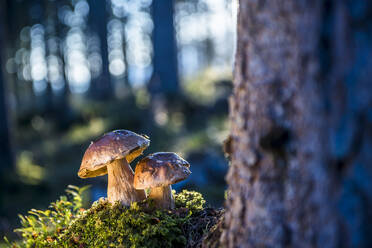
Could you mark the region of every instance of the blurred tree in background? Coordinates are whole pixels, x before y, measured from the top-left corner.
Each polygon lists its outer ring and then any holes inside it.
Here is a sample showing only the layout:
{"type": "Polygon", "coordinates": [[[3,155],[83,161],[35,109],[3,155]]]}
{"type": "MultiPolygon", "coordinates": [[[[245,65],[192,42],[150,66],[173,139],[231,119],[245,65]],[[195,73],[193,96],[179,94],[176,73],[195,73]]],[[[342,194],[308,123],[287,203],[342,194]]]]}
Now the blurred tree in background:
{"type": "Polygon", "coordinates": [[[161,93],[169,97],[179,94],[179,87],[177,57],[177,52],[173,20],[174,4],[174,0],[167,0],[163,1],[152,1],[152,16],[154,25],[153,34],[153,41],[154,53],[153,57],[154,63],[154,71],[149,86],[149,90],[152,95],[161,93]]]}
{"type": "Polygon", "coordinates": [[[90,90],[92,96],[99,99],[108,99],[113,96],[113,92],[109,70],[107,36],[107,5],[106,1],[90,0],[89,3],[90,8],[90,12],[89,21],[91,26],[91,30],[95,30],[98,34],[99,40],[99,45],[102,61],[102,70],[99,76],[91,81],[90,90]]]}
{"type": "MultiPolygon", "coordinates": [[[[4,210],[1,206],[5,204],[3,195],[6,193],[7,185],[7,174],[13,170],[14,161],[13,156],[11,145],[10,132],[8,113],[7,97],[6,93],[7,91],[5,79],[4,74],[4,69],[2,61],[4,57],[3,54],[4,49],[0,49],[0,160],[1,158],[0,167],[0,180],[2,183],[0,190],[0,214],[4,216],[4,210]]],[[[0,20],[0,47],[6,47],[5,42],[5,28],[4,20],[0,20]]],[[[1,8],[0,13],[1,16],[5,16],[4,10],[1,8]]]]}

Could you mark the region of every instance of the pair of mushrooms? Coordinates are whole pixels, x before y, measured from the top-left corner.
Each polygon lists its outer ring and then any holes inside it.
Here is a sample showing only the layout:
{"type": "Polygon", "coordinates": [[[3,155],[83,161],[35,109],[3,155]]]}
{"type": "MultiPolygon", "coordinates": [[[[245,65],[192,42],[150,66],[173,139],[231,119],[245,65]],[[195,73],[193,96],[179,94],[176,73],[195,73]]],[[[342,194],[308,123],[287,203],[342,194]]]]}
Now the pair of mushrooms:
{"type": "Polygon", "coordinates": [[[126,130],[116,130],[104,135],[96,141],[92,142],[84,154],[78,174],[79,178],[87,178],[100,176],[108,174],[108,185],[107,194],[109,202],[114,203],[118,201],[122,204],[127,206],[134,202],[143,201],[146,197],[145,189],[150,189],[149,198],[153,199],[157,207],[166,209],[170,209],[174,208],[174,200],[172,194],[171,184],[181,181],[187,178],[192,173],[189,169],[189,163],[176,154],[168,152],[160,152],[149,155],[138,162],[134,173],[129,164],[136,158],[149,146],[150,142],[148,138],[126,130]]]}

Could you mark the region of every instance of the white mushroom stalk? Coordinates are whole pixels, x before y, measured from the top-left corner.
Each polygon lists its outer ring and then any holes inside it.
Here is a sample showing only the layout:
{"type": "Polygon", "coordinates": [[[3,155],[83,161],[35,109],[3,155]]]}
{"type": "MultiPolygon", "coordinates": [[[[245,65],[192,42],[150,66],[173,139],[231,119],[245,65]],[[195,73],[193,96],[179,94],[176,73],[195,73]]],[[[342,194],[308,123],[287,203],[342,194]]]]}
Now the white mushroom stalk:
{"type": "Polygon", "coordinates": [[[158,208],[165,209],[174,209],[175,207],[174,197],[173,197],[172,193],[172,189],[170,185],[162,187],[156,187],[152,188],[148,197],[151,199],[153,199],[156,207],[158,208]]]}
{"type": "Polygon", "coordinates": [[[123,205],[129,206],[133,202],[138,202],[144,200],[146,197],[144,190],[136,190],[133,186],[134,173],[133,171],[127,162],[125,158],[121,159],[115,160],[111,163],[107,165],[108,177],[108,186],[107,191],[108,201],[113,204],[118,201],[123,205]]]}

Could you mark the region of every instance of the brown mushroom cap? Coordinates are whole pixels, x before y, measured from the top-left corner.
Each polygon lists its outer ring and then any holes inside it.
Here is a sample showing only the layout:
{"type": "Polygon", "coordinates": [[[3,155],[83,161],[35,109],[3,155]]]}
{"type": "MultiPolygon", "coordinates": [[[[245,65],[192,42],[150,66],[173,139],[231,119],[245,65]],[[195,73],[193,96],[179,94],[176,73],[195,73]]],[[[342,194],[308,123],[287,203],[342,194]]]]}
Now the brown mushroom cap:
{"type": "Polygon", "coordinates": [[[137,157],[142,154],[143,150],[149,146],[150,141],[148,138],[127,130],[115,130],[104,135],[90,144],[83,157],[80,169],[79,168],[78,176],[82,178],[86,178],[99,176],[107,174],[107,164],[108,164],[117,159],[127,158],[126,159],[129,163],[137,157]]]}
{"type": "Polygon", "coordinates": [[[189,167],[190,166],[188,162],[176,154],[169,152],[159,152],[150,155],[140,160],[135,168],[134,185],[135,189],[145,189],[150,188],[167,186],[176,183],[185,179],[191,174],[189,167]]]}

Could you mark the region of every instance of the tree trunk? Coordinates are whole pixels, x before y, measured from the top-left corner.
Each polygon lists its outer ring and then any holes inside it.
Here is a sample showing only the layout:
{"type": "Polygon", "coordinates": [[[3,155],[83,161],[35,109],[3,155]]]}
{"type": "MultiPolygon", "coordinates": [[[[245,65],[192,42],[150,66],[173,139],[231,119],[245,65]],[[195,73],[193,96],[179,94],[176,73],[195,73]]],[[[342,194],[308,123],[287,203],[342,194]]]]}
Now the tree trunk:
{"type": "MultiPolygon", "coordinates": [[[[0,50],[0,175],[5,170],[9,170],[13,165],[13,160],[12,151],[10,143],[9,121],[8,116],[8,109],[6,89],[6,85],[4,71],[5,71],[4,60],[5,60],[4,55],[4,51],[0,50]]],[[[1,13],[4,11],[0,11],[0,48],[5,48],[5,33],[6,35],[5,28],[5,13],[1,13]]]]}
{"type": "MultiPolygon", "coordinates": [[[[129,72],[128,53],[128,43],[127,41],[128,39],[126,31],[124,27],[123,32],[123,38],[122,36],[123,41],[122,46],[124,56],[124,60],[125,68],[123,79],[127,92],[128,90],[132,95],[132,87],[129,81],[129,72]]],[[[122,17],[121,21],[123,24],[123,26],[126,27],[126,26],[128,22],[128,18],[127,16],[123,18],[122,17]]]]}
{"type": "Polygon", "coordinates": [[[362,0],[358,2],[364,7],[358,11],[353,3],[342,1],[299,1],[291,0],[261,1],[240,1],[238,20],[238,36],[234,78],[234,91],[230,101],[231,136],[228,148],[231,152],[231,166],[227,176],[229,186],[223,232],[220,241],[225,247],[333,247],[338,246],[371,247],[372,230],[371,225],[372,189],[371,146],[372,127],[368,111],[372,105],[372,95],[370,81],[372,77],[372,46],[370,25],[372,4],[362,0]]]}
{"type": "Polygon", "coordinates": [[[105,0],[89,0],[90,12],[90,22],[92,30],[98,34],[100,41],[100,49],[102,61],[102,71],[99,77],[91,80],[90,94],[93,98],[100,99],[109,99],[113,94],[113,87],[111,81],[111,77],[109,71],[108,51],[107,38],[107,11],[106,7],[107,1],[105,0]]]}
{"type": "Polygon", "coordinates": [[[173,4],[174,0],[163,0],[159,1],[152,1],[152,16],[154,27],[152,36],[153,42],[153,65],[154,69],[152,77],[149,84],[149,90],[152,95],[163,94],[170,97],[178,93],[179,89],[177,55],[177,50],[173,19],[174,8],[173,4]]]}
{"type": "Polygon", "coordinates": [[[6,47],[5,45],[6,39],[5,35],[6,33],[5,18],[6,16],[3,9],[0,7],[0,178],[1,183],[0,192],[0,216],[4,214],[3,212],[4,210],[2,206],[4,205],[3,200],[4,202],[3,195],[7,191],[9,183],[8,182],[8,175],[13,172],[14,160],[11,146],[10,131],[8,115],[7,93],[4,71],[5,66],[3,61],[5,60],[4,55],[5,55],[4,50],[1,49],[6,47]]]}
{"type": "MultiPolygon", "coordinates": [[[[48,0],[44,0],[42,3],[42,8],[44,9],[43,14],[40,19],[40,23],[42,23],[45,28],[45,34],[44,38],[45,48],[45,54],[46,52],[45,58],[47,62],[47,68],[50,66],[48,59],[49,56],[52,55],[51,49],[48,42],[49,38],[55,35],[55,30],[53,16],[53,2],[49,2],[48,0]]],[[[43,103],[43,112],[49,115],[53,115],[54,111],[55,111],[54,96],[52,89],[52,83],[50,77],[49,69],[47,69],[46,86],[44,94],[42,97],[43,103]]]]}

